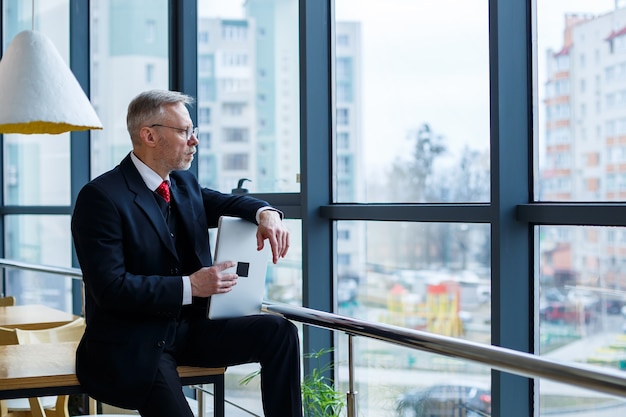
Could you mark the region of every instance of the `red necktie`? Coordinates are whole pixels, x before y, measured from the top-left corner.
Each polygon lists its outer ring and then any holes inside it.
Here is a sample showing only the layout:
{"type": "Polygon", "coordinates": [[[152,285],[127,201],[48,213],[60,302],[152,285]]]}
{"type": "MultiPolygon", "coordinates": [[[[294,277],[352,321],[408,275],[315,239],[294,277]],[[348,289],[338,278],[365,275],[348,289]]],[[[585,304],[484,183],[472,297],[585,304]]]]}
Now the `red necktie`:
{"type": "Polygon", "coordinates": [[[163,181],[156,190],[156,193],[159,195],[168,203],[170,202],[170,193],[169,186],[167,182],[168,181],[163,181]]]}

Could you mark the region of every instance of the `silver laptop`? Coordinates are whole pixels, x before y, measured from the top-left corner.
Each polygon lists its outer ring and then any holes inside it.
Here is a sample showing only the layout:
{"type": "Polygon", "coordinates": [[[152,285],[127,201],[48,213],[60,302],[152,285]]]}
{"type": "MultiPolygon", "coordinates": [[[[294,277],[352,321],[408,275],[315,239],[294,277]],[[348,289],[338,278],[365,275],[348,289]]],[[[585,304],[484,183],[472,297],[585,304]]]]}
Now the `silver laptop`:
{"type": "Polygon", "coordinates": [[[208,307],[207,315],[209,319],[216,319],[231,318],[260,313],[265,290],[265,282],[268,263],[271,252],[269,242],[265,241],[264,249],[258,252],[256,238],[257,225],[241,218],[222,216],[219,221],[214,254],[214,263],[226,261],[235,261],[237,265],[224,271],[237,273],[238,277],[237,283],[230,292],[211,296],[208,307]]]}

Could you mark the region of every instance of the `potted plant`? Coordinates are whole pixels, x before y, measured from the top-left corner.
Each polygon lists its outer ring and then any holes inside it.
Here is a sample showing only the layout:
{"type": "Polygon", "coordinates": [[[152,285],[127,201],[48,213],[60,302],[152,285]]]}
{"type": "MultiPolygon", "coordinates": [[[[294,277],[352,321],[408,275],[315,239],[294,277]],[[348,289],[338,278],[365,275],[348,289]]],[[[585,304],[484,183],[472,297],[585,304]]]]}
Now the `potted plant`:
{"type": "MultiPolygon", "coordinates": [[[[316,365],[309,374],[305,376],[302,382],[301,388],[303,404],[304,417],[339,417],[345,405],[345,395],[335,389],[334,383],[332,379],[326,376],[334,367],[331,362],[321,365],[320,357],[333,351],[331,349],[323,349],[314,353],[306,354],[304,358],[317,360],[316,365]]],[[[260,369],[248,375],[239,382],[244,385],[260,374],[260,369]]]]}

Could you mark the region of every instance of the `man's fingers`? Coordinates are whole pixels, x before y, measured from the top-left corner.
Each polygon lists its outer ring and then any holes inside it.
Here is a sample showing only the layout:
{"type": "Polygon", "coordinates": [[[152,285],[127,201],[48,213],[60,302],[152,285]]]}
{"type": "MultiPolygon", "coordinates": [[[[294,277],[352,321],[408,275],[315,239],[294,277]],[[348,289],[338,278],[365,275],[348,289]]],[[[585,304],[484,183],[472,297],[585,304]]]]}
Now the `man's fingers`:
{"type": "MultiPolygon", "coordinates": [[[[272,234],[267,237],[268,238],[272,253],[272,257],[273,263],[277,263],[281,257],[285,257],[288,251],[289,247],[289,233],[282,233],[277,237],[276,235],[272,234]]],[[[264,247],[264,239],[257,233],[257,250],[262,250],[264,247]]]]}
{"type": "Polygon", "coordinates": [[[261,229],[257,229],[256,237],[257,241],[257,250],[262,250],[264,246],[264,238],[260,230],[261,229]]]}
{"type": "Polygon", "coordinates": [[[281,257],[285,257],[288,251],[290,244],[289,239],[289,235],[290,234],[287,233],[283,234],[283,240],[281,257]]]}
{"type": "Polygon", "coordinates": [[[236,263],[233,261],[226,261],[212,265],[217,269],[218,272],[221,272],[229,268],[236,266],[236,263]]]}
{"type": "Polygon", "coordinates": [[[229,274],[224,277],[219,281],[218,288],[221,292],[228,292],[232,290],[232,287],[236,285],[238,276],[235,274],[229,274]]]}
{"type": "Polygon", "coordinates": [[[277,263],[278,260],[280,256],[281,251],[282,251],[280,247],[279,248],[279,243],[275,236],[271,235],[268,239],[269,241],[272,253],[272,257],[273,263],[277,263]]]}

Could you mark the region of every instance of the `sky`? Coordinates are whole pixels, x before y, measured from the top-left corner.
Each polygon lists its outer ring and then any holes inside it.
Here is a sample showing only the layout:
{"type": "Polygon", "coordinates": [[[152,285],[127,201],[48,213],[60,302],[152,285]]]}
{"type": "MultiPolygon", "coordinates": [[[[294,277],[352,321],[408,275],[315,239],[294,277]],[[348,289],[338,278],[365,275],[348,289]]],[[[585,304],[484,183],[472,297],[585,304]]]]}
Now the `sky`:
{"type": "MultiPolygon", "coordinates": [[[[361,23],[362,36],[363,116],[364,156],[368,170],[386,170],[395,159],[410,152],[411,143],[406,134],[426,122],[434,132],[443,136],[450,150],[460,150],[464,145],[487,151],[489,140],[489,95],[488,0],[384,0],[385,13],[381,13],[381,0],[335,0],[335,13],[337,20],[357,21],[361,23]],[[379,146],[382,141],[386,146],[379,146]]],[[[557,49],[561,47],[565,13],[582,13],[603,14],[615,8],[615,0],[537,0],[537,71],[540,86],[545,75],[543,57],[547,48],[557,49]]],[[[200,14],[224,17],[242,17],[242,0],[199,0],[200,14]]]]}
{"type": "MultiPolygon", "coordinates": [[[[385,0],[386,13],[380,13],[380,2],[375,0],[336,0],[336,16],[338,20],[347,19],[361,22],[363,32],[364,124],[365,141],[368,145],[365,155],[368,167],[375,166],[385,169],[395,158],[410,151],[410,141],[405,140],[406,130],[422,123],[428,122],[435,132],[442,134],[451,149],[459,150],[466,144],[473,148],[487,149],[489,137],[488,16],[488,0],[433,0],[429,1],[401,0],[385,0]],[[386,147],[375,146],[381,137],[385,138],[386,147]]],[[[561,48],[565,12],[602,14],[614,8],[614,0],[537,0],[537,71],[540,85],[545,77],[543,58],[547,47],[561,48]]]]}
{"type": "Polygon", "coordinates": [[[243,17],[243,8],[244,0],[198,0],[198,9],[200,16],[206,16],[230,18],[239,18],[243,17]]]}

